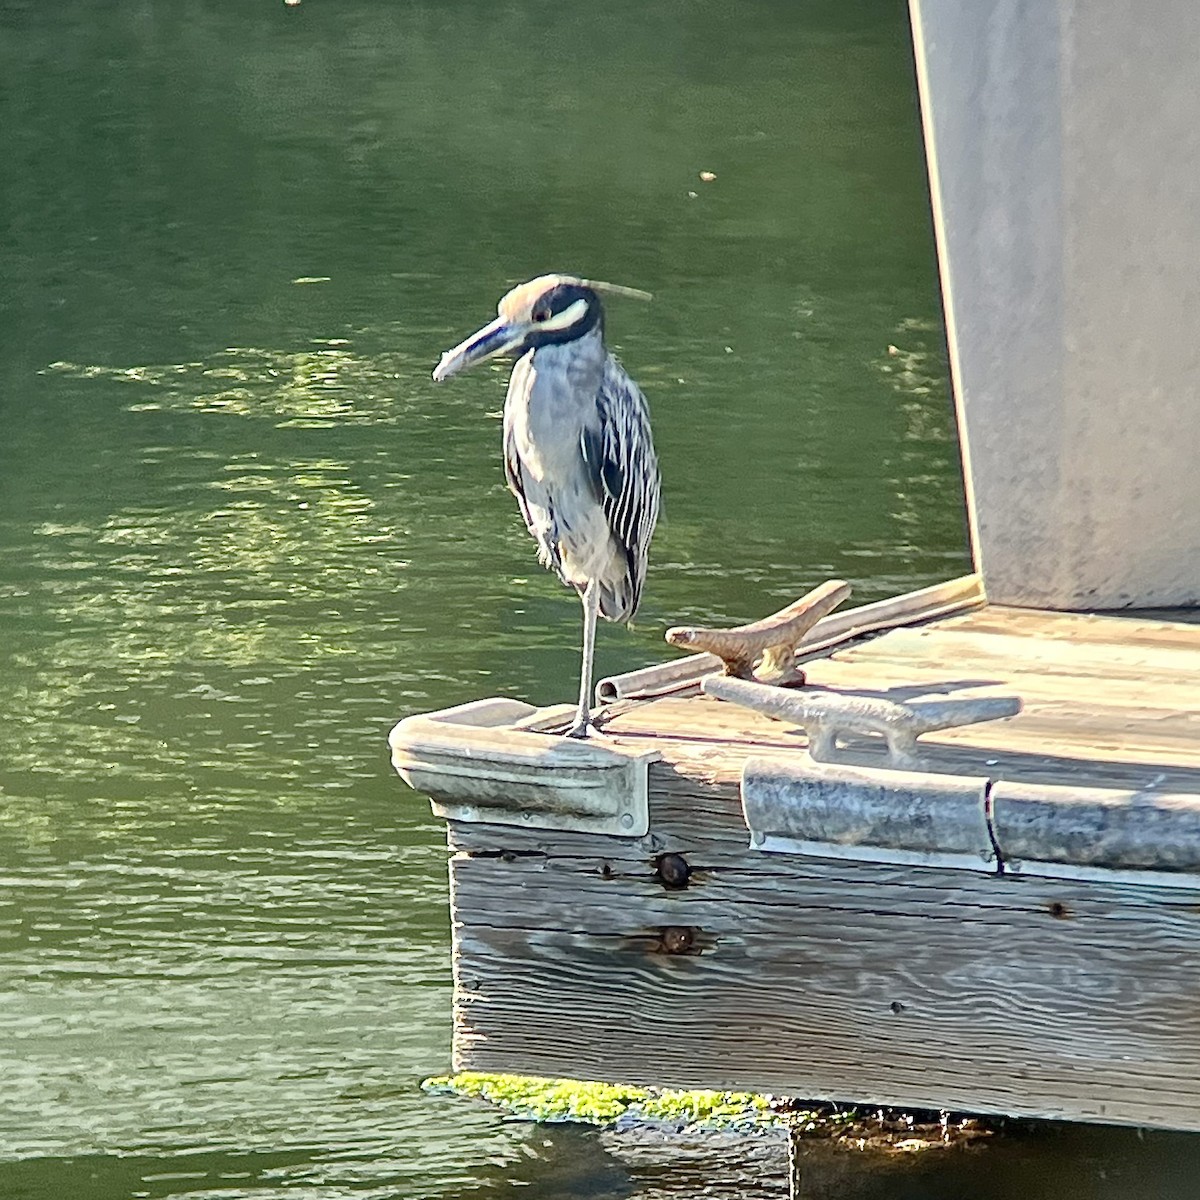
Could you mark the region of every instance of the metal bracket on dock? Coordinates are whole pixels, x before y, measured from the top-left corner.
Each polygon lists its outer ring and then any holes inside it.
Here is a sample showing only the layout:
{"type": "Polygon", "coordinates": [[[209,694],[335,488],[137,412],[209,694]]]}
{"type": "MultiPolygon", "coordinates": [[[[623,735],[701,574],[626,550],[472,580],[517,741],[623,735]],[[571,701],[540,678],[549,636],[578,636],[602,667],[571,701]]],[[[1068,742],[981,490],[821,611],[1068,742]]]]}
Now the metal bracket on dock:
{"type": "Polygon", "coordinates": [[[988,779],[868,768],[819,766],[796,756],[765,756],[748,758],[743,769],[741,792],[745,821],[751,833],[751,847],[768,852],[812,855],[817,857],[995,871],[997,858],[986,815],[988,779]]]}
{"type": "Polygon", "coordinates": [[[393,728],[389,740],[394,768],[411,787],[430,796],[434,813],[448,820],[637,837],[646,834],[649,825],[647,769],[657,752],[636,752],[593,738],[575,739],[538,731],[539,726],[562,724],[572,708],[539,709],[512,699],[491,698],[404,719],[393,728]]]}
{"type": "Polygon", "coordinates": [[[754,756],[744,763],[741,785],[742,806],[752,850],[872,862],[983,870],[1004,874],[1200,890],[1200,795],[1022,783],[952,775],[818,764],[806,755],[788,754],[754,756]]]}
{"type": "Polygon", "coordinates": [[[902,703],[875,697],[820,690],[792,690],[714,674],[703,679],[702,692],[803,727],[808,735],[810,757],[819,762],[836,762],[838,737],[882,735],[887,744],[887,765],[903,771],[920,768],[917,739],[923,733],[1012,716],[1021,710],[1021,700],[1015,696],[986,696],[913,700],[902,703]]]}
{"type": "Polygon", "coordinates": [[[1200,794],[1158,792],[1149,787],[1139,791],[997,781],[990,791],[990,819],[1006,873],[1074,879],[1096,879],[1195,889],[1200,886],[1200,794]]]}

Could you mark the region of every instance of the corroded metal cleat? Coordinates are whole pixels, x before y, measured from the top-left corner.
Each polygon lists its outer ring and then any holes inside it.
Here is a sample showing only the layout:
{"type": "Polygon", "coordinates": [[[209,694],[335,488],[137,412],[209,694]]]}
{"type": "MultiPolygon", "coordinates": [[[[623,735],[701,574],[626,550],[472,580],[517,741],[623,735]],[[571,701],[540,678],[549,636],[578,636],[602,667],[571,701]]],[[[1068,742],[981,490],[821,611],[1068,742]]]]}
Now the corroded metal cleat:
{"type": "Polygon", "coordinates": [[[782,610],[756,622],[728,629],[714,629],[691,627],[673,627],[664,635],[670,644],[690,650],[711,653],[723,661],[725,674],[733,678],[796,686],[804,683],[804,673],[794,663],[797,647],[812,628],[851,595],[851,586],[844,581],[831,580],[814,589],[782,610]]]}

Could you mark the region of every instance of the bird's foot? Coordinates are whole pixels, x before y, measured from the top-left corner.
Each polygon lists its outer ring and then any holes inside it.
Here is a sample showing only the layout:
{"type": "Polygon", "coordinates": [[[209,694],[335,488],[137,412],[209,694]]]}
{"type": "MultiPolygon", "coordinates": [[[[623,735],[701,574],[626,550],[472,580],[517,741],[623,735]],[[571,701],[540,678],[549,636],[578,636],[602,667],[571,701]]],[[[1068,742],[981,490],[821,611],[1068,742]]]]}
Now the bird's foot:
{"type": "Polygon", "coordinates": [[[576,718],[571,728],[566,731],[565,736],[580,739],[588,737],[590,730],[594,729],[589,709],[581,706],[577,711],[576,718]]]}

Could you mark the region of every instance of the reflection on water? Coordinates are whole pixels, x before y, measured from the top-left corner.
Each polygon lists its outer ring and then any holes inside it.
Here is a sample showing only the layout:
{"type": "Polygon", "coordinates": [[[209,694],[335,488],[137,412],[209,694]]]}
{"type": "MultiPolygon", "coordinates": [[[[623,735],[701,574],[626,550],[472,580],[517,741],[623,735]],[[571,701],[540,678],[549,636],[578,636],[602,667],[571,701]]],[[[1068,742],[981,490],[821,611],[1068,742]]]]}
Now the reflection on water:
{"type": "MultiPolygon", "coordinates": [[[[505,1123],[487,1109],[419,1093],[418,1079],[448,1066],[450,986],[442,829],[389,772],[384,737],[398,716],[491,692],[543,702],[568,697],[577,671],[577,605],[536,563],[498,468],[502,366],[435,390],[430,367],[512,282],[549,269],[577,270],[654,290],[654,305],[611,305],[610,335],[653,406],[666,501],[637,628],[602,630],[599,669],[616,672],[660,658],[664,625],[751,619],[831,575],[851,579],[862,601],[947,578],[967,564],[906,27],[894,3],[681,0],[603,5],[320,3],[0,1],[0,62],[5,80],[0,386],[0,1195],[26,1198],[447,1196],[634,1197],[783,1194],[779,1144],[655,1143],[505,1123]]],[[[1067,1133],[904,1166],[843,1157],[811,1166],[812,1196],[1114,1196],[1119,1163],[1132,1162],[1167,1195],[1190,1140],[1067,1133]]]]}

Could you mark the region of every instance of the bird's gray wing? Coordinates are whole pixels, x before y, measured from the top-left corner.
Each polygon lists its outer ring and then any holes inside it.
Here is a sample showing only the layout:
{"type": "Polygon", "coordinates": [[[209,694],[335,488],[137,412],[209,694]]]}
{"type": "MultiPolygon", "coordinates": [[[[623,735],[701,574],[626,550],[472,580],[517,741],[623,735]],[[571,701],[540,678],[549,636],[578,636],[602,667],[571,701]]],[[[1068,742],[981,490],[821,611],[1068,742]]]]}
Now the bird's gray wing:
{"type": "Polygon", "coordinates": [[[632,594],[629,612],[636,608],[644,578],[649,543],[659,514],[660,474],[652,438],[648,408],[644,394],[610,355],[597,396],[595,420],[585,422],[581,437],[582,455],[613,536],[622,547],[627,557],[632,594]]]}
{"type": "Polygon", "coordinates": [[[528,529],[533,533],[534,529],[526,494],[526,485],[513,431],[506,419],[504,430],[504,468],[507,485],[516,498],[523,518],[528,529]]]}
{"type": "MultiPolygon", "coordinates": [[[[518,501],[520,511],[528,531],[537,544],[539,560],[544,567],[555,572],[565,583],[560,550],[553,532],[552,520],[548,527],[544,521],[539,522],[531,504],[530,487],[532,482],[527,475],[517,447],[516,437],[506,408],[504,424],[504,468],[507,485],[518,501]]],[[[545,505],[549,499],[543,494],[539,501],[535,488],[534,503],[545,505]]]]}

